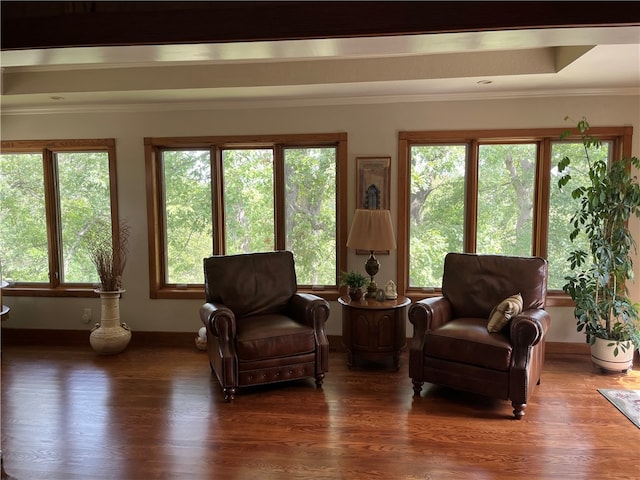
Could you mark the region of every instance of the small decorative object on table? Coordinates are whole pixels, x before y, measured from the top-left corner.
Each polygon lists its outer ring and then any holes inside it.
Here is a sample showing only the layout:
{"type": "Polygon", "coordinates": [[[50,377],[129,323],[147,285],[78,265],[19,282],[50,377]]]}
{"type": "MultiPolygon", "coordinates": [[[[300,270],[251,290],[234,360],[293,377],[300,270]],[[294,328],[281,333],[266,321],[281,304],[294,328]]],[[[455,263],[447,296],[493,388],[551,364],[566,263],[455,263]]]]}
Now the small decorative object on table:
{"type": "Polygon", "coordinates": [[[397,288],[395,283],[391,280],[386,284],[385,289],[385,293],[386,299],[391,300],[397,299],[398,295],[397,294],[397,288]]]}
{"type": "Polygon", "coordinates": [[[378,289],[376,293],[376,299],[377,301],[382,302],[386,299],[385,292],[383,289],[378,289]]]}
{"type": "Polygon", "coordinates": [[[368,284],[368,278],[359,272],[351,271],[349,272],[342,272],[341,277],[341,281],[340,286],[348,286],[348,294],[352,301],[357,301],[361,299],[363,293],[362,288],[368,284]]]}
{"type": "Polygon", "coordinates": [[[201,327],[198,332],[198,335],[195,339],[195,344],[197,349],[199,350],[206,351],[207,349],[207,340],[206,327],[201,327]]]}

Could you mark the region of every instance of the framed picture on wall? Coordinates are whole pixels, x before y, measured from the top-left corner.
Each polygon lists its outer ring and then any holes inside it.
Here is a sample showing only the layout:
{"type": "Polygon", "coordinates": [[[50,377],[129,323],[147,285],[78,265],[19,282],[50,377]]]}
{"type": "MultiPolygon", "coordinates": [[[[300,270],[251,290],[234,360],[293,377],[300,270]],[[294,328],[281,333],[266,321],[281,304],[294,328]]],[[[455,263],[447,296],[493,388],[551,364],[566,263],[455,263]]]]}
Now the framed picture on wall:
{"type": "Polygon", "coordinates": [[[356,209],[390,209],[390,163],[391,159],[388,157],[356,157],[356,164],[357,172],[356,179],[356,209]]]}
{"type": "MultiPolygon", "coordinates": [[[[356,157],[356,167],[357,171],[356,178],[356,209],[390,209],[390,164],[391,158],[388,156],[379,156],[377,157],[356,157]]],[[[369,251],[357,249],[356,255],[370,255],[369,251]]],[[[378,255],[390,254],[388,250],[374,252],[378,255]]]]}

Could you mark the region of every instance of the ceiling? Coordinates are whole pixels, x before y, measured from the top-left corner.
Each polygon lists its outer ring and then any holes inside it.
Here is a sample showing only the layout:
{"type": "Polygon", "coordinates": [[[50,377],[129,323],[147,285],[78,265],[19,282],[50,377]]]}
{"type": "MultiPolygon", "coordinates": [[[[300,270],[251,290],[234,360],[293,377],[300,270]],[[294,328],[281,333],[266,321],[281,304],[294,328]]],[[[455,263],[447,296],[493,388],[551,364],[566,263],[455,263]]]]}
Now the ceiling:
{"type": "Polygon", "coordinates": [[[2,69],[2,91],[0,102],[4,114],[55,111],[132,109],[201,108],[427,101],[582,95],[640,95],[640,25],[511,29],[495,31],[474,31],[336,38],[320,38],[149,45],[114,45],[2,50],[0,58],[2,69]]]}

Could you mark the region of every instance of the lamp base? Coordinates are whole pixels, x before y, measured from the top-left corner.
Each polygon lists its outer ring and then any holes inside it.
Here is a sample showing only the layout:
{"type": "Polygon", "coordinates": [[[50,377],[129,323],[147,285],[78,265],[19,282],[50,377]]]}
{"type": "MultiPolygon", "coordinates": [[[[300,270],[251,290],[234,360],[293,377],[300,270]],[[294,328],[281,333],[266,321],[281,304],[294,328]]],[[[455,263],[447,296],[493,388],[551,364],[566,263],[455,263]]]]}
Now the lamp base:
{"type": "Polygon", "coordinates": [[[369,298],[375,298],[378,288],[376,282],[372,279],[369,284],[367,288],[367,292],[366,296],[369,298]]]}
{"type": "Polygon", "coordinates": [[[380,263],[376,258],[372,249],[370,255],[365,265],[365,270],[370,277],[370,283],[367,289],[367,297],[371,298],[375,298],[378,288],[376,283],[374,277],[378,272],[380,267],[380,263]]]}

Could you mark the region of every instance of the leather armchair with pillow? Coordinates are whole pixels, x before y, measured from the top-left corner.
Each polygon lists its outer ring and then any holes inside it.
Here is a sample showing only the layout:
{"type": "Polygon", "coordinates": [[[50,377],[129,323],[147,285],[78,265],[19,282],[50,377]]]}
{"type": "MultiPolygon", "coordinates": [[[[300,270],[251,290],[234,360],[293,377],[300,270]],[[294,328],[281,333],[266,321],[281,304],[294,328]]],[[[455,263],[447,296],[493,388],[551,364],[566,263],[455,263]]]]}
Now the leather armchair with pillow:
{"type": "Polygon", "coordinates": [[[200,317],[207,330],[207,346],[210,364],[220,383],[227,401],[233,401],[238,387],[278,382],[314,376],[316,385],[320,389],[328,366],[328,343],[325,331],[325,324],[329,314],[329,303],[317,295],[298,293],[293,253],[287,251],[222,256],[215,256],[204,259],[206,303],[200,308],[200,317]]]}
{"type": "Polygon", "coordinates": [[[450,253],[445,257],[442,296],[425,299],[415,303],[409,308],[408,317],[414,328],[409,363],[409,375],[412,379],[415,394],[419,397],[424,381],[487,396],[512,401],[514,418],[521,419],[528,400],[539,381],[545,358],[545,337],[551,322],[550,315],[544,310],[547,291],[548,264],[544,258],[450,253]]]}

